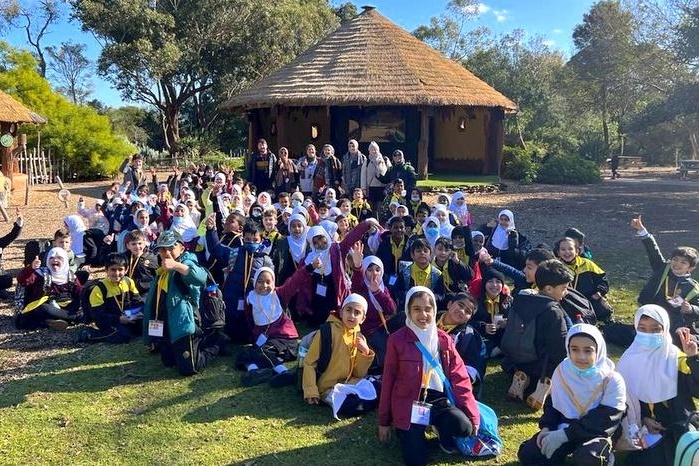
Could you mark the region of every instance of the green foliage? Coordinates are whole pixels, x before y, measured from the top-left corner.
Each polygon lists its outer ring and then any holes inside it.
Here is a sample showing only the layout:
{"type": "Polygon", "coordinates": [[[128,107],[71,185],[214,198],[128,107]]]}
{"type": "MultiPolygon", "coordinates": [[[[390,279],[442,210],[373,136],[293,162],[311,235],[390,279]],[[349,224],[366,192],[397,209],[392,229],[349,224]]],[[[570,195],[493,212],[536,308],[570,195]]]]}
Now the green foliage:
{"type": "Polygon", "coordinates": [[[52,90],[48,82],[36,72],[36,62],[29,53],[12,49],[6,44],[0,41],[0,88],[15,97],[29,108],[48,119],[48,123],[37,127],[28,125],[22,128],[30,137],[30,145],[34,144],[37,132],[41,132],[42,147],[50,147],[54,153],[80,169],[80,177],[91,177],[112,174],[117,171],[122,160],[136,149],[122,137],[116,136],[112,133],[109,118],[98,114],[91,106],[75,106],[65,98],[52,90]]]}
{"type": "Polygon", "coordinates": [[[568,155],[559,155],[550,157],[543,162],[538,172],[537,182],[544,184],[556,184],[567,185],[590,184],[597,183],[601,181],[600,171],[598,165],[591,161],[568,155]]]}
{"type": "Polygon", "coordinates": [[[534,153],[518,147],[506,146],[503,150],[503,158],[501,172],[501,176],[506,179],[516,180],[527,184],[532,183],[536,180],[536,177],[539,166],[534,157],[534,153]]]}

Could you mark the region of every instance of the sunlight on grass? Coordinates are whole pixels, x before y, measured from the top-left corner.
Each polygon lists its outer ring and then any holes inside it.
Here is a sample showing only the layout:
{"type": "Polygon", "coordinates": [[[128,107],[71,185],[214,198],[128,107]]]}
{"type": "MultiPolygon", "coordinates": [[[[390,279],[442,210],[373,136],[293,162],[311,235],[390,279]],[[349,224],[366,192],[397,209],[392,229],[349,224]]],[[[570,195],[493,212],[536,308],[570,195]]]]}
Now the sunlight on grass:
{"type": "Polygon", "coordinates": [[[497,176],[488,176],[466,175],[455,173],[436,173],[434,174],[429,174],[429,179],[425,180],[418,180],[417,185],[422,188],[429,187],[457,187],[469,185],[485,185],[498,184],[499,180],[497,176]]]}

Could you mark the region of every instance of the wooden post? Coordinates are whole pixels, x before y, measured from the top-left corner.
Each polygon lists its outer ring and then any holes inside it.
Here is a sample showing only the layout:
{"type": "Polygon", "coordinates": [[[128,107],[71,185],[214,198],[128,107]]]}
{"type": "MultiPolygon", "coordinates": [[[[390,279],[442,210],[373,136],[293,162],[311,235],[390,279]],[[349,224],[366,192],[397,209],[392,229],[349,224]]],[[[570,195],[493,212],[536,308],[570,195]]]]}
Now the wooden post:
{"type": "Polygon", "coordinates": [[[486,145],[487,143],[486,154],[487,159],[484,165],[484,174],[500,176],[500,170],[502,159],[502,155],[504,136],[504,127],[503,123],[504,115],[504,111],[499,108],[492,108],[490,111],[489,119],[486,129],[486,145]]]}
{"type": "MultiPolygon", "coordinates": [[[[12,178],[12,148],[10,147],[6,148],[1,146],[0,150],[2,169],[3,174],[11,180],[12,178]]],[[[0,122],[0,135],[9,133],[12,134],[11,130],[13,125],[7,122],[0,122]]]]}
{"type": "Polygon", "coordinates": [[[428,107],[420,107],[420,117],[421,121],[420,128],[420,138],[418,144],[418,175],[419,179],[428,179],[428,158],[429,136],[429,126],[428,107]]]}

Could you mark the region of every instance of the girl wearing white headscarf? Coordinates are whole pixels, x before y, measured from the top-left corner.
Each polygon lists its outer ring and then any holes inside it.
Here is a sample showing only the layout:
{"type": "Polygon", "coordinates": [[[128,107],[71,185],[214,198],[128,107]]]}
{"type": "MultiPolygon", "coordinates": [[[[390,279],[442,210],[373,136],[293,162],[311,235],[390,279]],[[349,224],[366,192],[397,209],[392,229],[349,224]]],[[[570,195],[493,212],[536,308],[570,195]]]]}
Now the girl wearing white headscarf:
{"type": "Polygon", "coordinates": [[[295,383],[296,379],[295,372],[289,372],[283,363],[297,359],[298,333],[293,322],[284,310],[299,288],[306,272],[302,269],[281,286],[275,288],[275,274],[271,267],[260,267],[253,277],[253,289],[248,293],[246,301],[250,307],[253,324],[250,341],[256,342],[251,346],[244,348],[239,354],[236,361],[236,368],[248,371],[241,379],[245,386],[255,385],[269,381],[272,385],[278,387],[295,383]]]}
{"type": "Polygon", "coordinates": [[[433,216],[430,216],[425,219],[422,226],[423,233],[426,239],[430,245],[433,251],[437,240],[441,236],[440,231],[440,223],[439,219],[433,216]],[[432,224],[432,226],[429,225],[432,224]]]}
{"type": "Polygon", "coordinates": [[[607,356],[606,344],[597,327],[587,324],[576,324],[569,329],[566,338],[566,348],[568,357],[561,362],[554,371],[551,382],[550,402],[545,403],[544,412],[539,422],[541,431],[520,446],[518,456],[521,465],[563,464],[572,452],[575,464],[598,464],[603,466],[613,464],[612,437],[618,428],[626,408],[626,391],[623,376],[614,370],[614,364],[607,356]]]}
{"type": "Polygon", "coordinates": [[[470,225],[471,221],[465,194],[461,191],[456,191],[451,198],[448,210],[455,215],[461,225],[470,225]],[[458,202],[462,200],[462,202],[458,202]]]}
{"type": "Polygon", "coordinates": [[[71,249],[76,256],[81,256],[83,253],[83,241],[85,232],[87,228],[81,216],[77,215],[70,215],[64,218],[64,222],[71,236],[71,249]]]}
{"type": "Polygon", "coordinates": [[[382,368],[386,349],[386,343],[389,332],[387,321],[396,313],[396,304],[383,282],[384,268],[382,261],[378,257],[371,255],[363,258],[363,248],[354,248],[351,254],[354,268],[352,276],[351,290],[367,299],[368,303],[367,317],[362,326],[363,333],[367,338],[370,346],[376,353],[373,367],[377,369],[382,368]]]}
{"type": "Polygon", "coordinates": [[[499,212],[497,219],[497,225],[492,231],[487,241],[485,246],[492,257],[499,257],[501,261],[516,268],[524,268],[524,254],[521,249],[526,240],[516,229],[514,214],[509,209],[505,209],[499,212]]]}
{"type": "Polygon", "coordinates": [[[449,221],[449,212],[446,207],[442,206],[441,204],[437,204],[432,215],[435,218],[439,221],[439,225],[440,235],[448,239],[451,239],[451,234],[454,228],[449,221]]]}
{"type": "Polygon", "coordinates": [[[389,336],[383,375],[378,416],[380,441],[384,442],[390,439],[391,426],[395,427],[400,441],[405,464],[426,465],[427,444],[424,434],[426,425],[433,425],[439,434],[440,446],[447,451],[455,451],[453,437],[467,437],[477,432],[480,419],[478,408],[472,390],[470,379],[463,361],[456,351],[452,340],[447,333],[437,329],[436,320],[436,300],[431,290],[425,287],[413,287],[407,293],[405,306],[406,326],[389,336]],[[449,389],[439,373],[441,369],[449,383],[449,389]],[[440,370],[435,370],[432,361],[439,366],[440,370]],[[449,397],[453,399],[455,404],[448,402],[449,397]],[[423,402],[430,405],[415,405],[423,402]]]}
{"type": "Polygon", "coordinates": [[[186,245],[197,239],[199,235],[197,226],[194,222],[189,212],[189,208],[185,204],[181,203],[175,206],[170,226],[168,229],[179,233],[182,237],[186,245]]]}
{"type": "Polygon", "coordinates": [[[673,345],[668,314],[661,306],[650,304],[639,307],[633,320],[637,333],[633,342],[620,358],[617,369],[625,379],[627,394],[627,417],[624,421],[624,438],[633,441],[639,428],[652,434],[663,433],[660,445],[646,441],[643,450],[630,452],[628,458],[636,464],[671,465],[679,436],[686,431],[687,414],[696,410],[693,398],[699,397],[699,361],[696,342],[692,341],[688,327],[677,330],[682,346],[682,350],[673,345]]]}
{"type": "Polygon", "coordinates": [[[37,258],[28,266],[21,270],[17,278],[18,284],[25,288],[25,300],[27,304],[14,321],[19,329],[33,329],[46,326],[59,330],[65,330],[70,323],[76,322],[82,317],[79,313],[81,284],[70,270],[68,254],[63,248],[53,247],[46,255],[46,267],[41,268],[41,261],[37,258]]]}

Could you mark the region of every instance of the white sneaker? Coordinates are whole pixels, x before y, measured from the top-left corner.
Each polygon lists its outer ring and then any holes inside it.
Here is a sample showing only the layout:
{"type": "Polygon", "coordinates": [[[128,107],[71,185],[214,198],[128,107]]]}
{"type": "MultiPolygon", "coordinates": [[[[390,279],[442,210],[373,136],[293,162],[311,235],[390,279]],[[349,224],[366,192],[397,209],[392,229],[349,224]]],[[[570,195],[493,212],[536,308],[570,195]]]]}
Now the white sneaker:
{"type": "Polygon", "coordinates": [[[529,386],[530,380],[528,375],[522,371],[519,370],[514,373],[511,386],[508,390],[508,398],[515,400],[523,400],[524,390],[529,386]]]}

